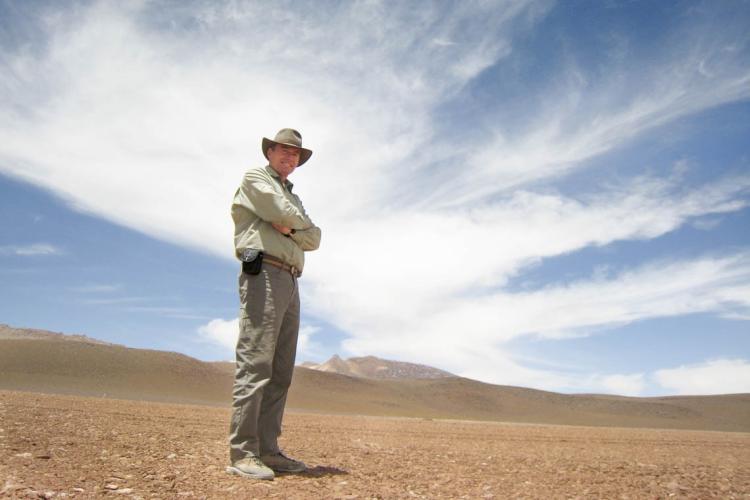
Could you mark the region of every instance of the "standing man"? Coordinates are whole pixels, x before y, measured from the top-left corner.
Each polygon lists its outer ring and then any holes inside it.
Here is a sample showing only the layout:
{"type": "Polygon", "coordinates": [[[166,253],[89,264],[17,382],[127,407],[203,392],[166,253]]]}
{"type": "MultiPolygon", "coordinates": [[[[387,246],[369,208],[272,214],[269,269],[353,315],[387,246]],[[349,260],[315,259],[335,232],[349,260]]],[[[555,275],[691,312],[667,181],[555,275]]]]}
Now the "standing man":
{"type": "Polygon", "coordinates": [[[235,228],[234,239],[236,255],[242,262],[239,284],[240,307],[239,318],[239,336],[236,349],[236,367],[230,428],[230,464],[226,472],[256,479],[274,479],[274,472],[301,472],[306,470],[306,464],[283,455],[278,445],[284,407],[294,368],[300,317],[298,281],[304,266],[304,252],[319,248],[321,232],[309,218],[288,177],[313,154],[311,150],[303,148],[301,134],[295,130],[286,128],[279,131],[273,141],[263,137],[262,151],[268,162],[267,166],[248,170],[231,204],[235,228]]]}

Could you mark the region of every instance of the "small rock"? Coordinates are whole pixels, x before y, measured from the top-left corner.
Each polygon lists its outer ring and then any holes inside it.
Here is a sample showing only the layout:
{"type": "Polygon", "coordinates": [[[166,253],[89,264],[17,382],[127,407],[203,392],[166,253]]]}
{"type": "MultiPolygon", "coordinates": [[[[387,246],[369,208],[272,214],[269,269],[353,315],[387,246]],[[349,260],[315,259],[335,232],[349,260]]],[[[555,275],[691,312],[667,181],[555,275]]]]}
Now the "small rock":
{"type": "Polygon", "coordinates": [[[32,456],[32,454],[28,452],[24,452],[26,453],[21,453],[13,455],[16,457],[25,458],[31,458],[32,456]]]}
{"type": "Polygon", "coordinates": [[[667,488],[674,491],[677,490],[684,490],[688,489],[681,485],[676,481],[672,481],[666,485],[667,488]]]}
{"type": "Polygon", "coordinates": [[[178,456],[174,453],[169,454],[166,458],[169,459],[173,459],[177,457],[178,456]]]}
{"type": "Polygon", "coordinates": [[[119,489],[119,486],[115,484],[106,484],[104,487],[105,489],[110,490],[115,490],[119,489]]]}
{"type": "Polygon", "coordinates": [[[113,493],[120,494],[129,494],[133,492],[133,489],[131,488],[121,488],[113,491],[115,492],[113,493]]]}

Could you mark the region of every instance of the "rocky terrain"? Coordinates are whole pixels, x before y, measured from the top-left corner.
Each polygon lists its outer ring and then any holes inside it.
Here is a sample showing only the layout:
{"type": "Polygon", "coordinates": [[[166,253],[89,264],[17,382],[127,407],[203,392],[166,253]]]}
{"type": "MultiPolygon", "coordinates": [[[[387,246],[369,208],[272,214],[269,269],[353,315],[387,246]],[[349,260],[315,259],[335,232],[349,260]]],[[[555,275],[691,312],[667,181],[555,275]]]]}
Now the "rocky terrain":
{"type": "Polygon", "coordinates": [[[0,391],[0,498],[185,498],[376,499],[635,498],[750,498],[750,434],[739,433],[510,424],[289,412],[285,418],[282,448],[306,462],[311,470],[302,474],[278,476],[275,480],[258,482],[226,474],[228,408],[0,391]]]}

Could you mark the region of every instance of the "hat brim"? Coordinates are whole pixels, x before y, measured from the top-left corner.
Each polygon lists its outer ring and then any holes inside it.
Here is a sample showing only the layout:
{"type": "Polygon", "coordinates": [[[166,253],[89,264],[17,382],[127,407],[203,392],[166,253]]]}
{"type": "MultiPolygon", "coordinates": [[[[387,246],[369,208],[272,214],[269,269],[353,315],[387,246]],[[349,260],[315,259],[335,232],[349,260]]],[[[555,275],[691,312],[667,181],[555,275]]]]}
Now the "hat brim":
{"type": "Polygon", "coordinates": [[[299,161],[298,166],[300,166],[310,159],[312,154],[312,150],[300,147],[293,144],[282,143],[274,141],[264,137],[262,141],[262,151],[265,158],[268,159],[267,150],[271,147],[277,144],[281,144],[289,146],[296,148],[300,150],[300,157],[299,161]]]}

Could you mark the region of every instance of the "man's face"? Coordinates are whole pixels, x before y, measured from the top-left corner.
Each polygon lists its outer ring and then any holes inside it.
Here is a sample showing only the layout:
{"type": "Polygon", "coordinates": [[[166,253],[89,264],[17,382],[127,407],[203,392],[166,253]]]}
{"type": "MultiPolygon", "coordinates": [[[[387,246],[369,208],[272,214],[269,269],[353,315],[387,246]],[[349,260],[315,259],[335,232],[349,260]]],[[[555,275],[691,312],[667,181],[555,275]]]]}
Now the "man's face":
{"type": "Polygon", "coordinates": [[[281,144],[277,144],[268,149],[267,153],[270,165],[279,175],[282,179],[286,179],[294,170],[298,166],[300,157],[300,150],[294,147],[281,144]]]}

